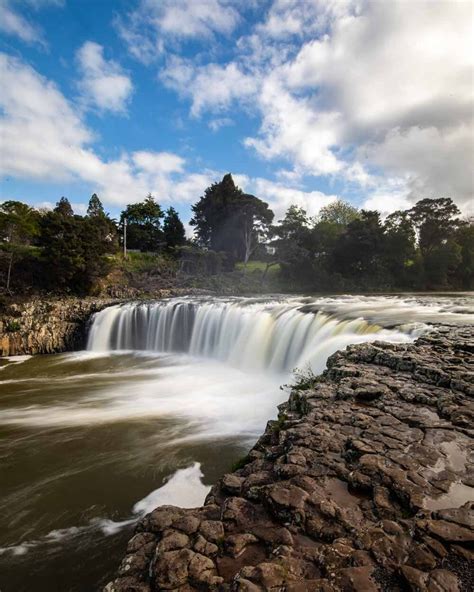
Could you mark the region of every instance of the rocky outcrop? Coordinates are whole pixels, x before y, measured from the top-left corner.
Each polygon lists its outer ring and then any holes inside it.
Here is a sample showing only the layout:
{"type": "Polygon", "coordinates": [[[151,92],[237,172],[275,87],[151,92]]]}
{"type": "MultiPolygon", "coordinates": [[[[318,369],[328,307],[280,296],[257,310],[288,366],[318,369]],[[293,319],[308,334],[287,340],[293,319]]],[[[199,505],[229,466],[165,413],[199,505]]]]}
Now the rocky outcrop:
{"type": "Polygon", "coordinates": [[[473,558],[474,522],[474,329],[441,329],[409,345],[377,343],[353,346],[331,357],[323,377],[306,379],[293,389],[288,402],[280,407],[279,421],[269,422],[265,432],[235,472],[224,476],[212,489],[203,507],[189,510],[168,506],[157,508],[139,523],[114,581],[105,586],[107,592],[145,592],[167,590],[186,592],[209,590],[250,592],[269,591],[307,592],[354,591],[396,591],[450,592],[474,590],[473,558]]]}
{"type": "Polygon", "coordinates": [[[0,320],[0,344],[2,356],[14,355],[55,353],[77,349],[85,346],[87,323],[92,314],[106,307],[121,301],[113,298],[64,298],[55,300],[40,300],[19,304],[10,305],[7,312],[0,320]]]}
{"type": "MultiPolygon", "coordinates": [[[[109,306],[132,299],[126,291],[118,291],[110,296],[100,297],[44,299],[31,300],[23,303],[10,304],[0,317],[0,356],[47,354],[68,351],[83,348],[86,342],[87,325],[91,315],[109,306]]],[[[189,294],[190,290],[177,289],[173,290],[165,289],[152,294],[157,299],[189,294]]],[[[139,299],[135,294],[134,299],[139,299]]]]}

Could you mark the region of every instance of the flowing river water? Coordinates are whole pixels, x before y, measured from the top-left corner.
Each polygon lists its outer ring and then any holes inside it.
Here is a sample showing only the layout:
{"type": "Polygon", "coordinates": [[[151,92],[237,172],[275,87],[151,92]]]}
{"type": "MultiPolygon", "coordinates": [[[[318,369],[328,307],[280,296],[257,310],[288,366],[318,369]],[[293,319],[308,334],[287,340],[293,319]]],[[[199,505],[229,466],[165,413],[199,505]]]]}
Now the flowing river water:
{"type": "Polygon", "coordinates": [[[0,363],[0,592],[74,592],[98,589],[114,573],[137,519],[161,503],[192,507],[202,503],[210,486],[249,450],[269,420],[276,417],[277,407],[289,394],[279,386],[291,382],[293,369],[323,371],[329,355],[349,344],[378,340],[409,342],[428,330],[431,323],[465,324],[474,322],[474,296],[464,295],[365,297],[360,296],[240,298],[187,298],[113,306],[97,314],[91,321],[87,350],[73,353],[4,359],[0,363]]]}

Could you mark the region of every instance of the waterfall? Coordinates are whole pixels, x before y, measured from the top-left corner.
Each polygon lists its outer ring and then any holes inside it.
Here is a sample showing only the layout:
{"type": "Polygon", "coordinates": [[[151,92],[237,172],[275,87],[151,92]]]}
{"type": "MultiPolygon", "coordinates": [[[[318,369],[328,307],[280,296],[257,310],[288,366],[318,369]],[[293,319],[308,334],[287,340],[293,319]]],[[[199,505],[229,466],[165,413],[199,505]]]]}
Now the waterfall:
{"type": "Polygon", "coordinates": [[[207,301],[183,298],[156,302],[134,303],[112,306],[96,314],[89,333],[88,349],[95,352],[118,350],[151,351],[162,353],[180,353],[221,361],[248,371],[288,372],[296,368],[302,369],[310,365],[315,372],[322,371],[329,355],[349,344],[382,339],[405,342],[412,340],[409,334],[394,330],[387,330],[362,318],[340,319],[321,311],[311,310],[292,300],[263,302],[242,299],[224,300],[216,299],[207,301]]]}

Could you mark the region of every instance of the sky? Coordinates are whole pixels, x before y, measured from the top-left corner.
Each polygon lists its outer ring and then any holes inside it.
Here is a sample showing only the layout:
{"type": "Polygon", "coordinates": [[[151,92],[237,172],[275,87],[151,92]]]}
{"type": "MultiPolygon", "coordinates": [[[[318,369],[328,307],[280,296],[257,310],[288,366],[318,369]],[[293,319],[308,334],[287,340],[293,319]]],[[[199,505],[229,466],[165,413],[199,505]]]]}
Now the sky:
{"type": "Polygon", "coordinates": [[[229,0],[0,0],[0,200],[16,199],[38,207],[52,207],[62,195],[68,197],[77,213],[84,213],[91,193],[96,192],[114,217],[128,204],[138,202],[151,192],[163,207],[174,206],[187,223],[191,216],[190,208],[209,185],[230,171],[240,188],[268,202],[279,220],[292,203],[304,207],[311,216],[339,197],[357,206],[387,212],[407,208],[421,198],[452,197],[465,215],[474,215],[473,190],[474,135],[473,130],[473,3],[469,1],[229,0]]]}

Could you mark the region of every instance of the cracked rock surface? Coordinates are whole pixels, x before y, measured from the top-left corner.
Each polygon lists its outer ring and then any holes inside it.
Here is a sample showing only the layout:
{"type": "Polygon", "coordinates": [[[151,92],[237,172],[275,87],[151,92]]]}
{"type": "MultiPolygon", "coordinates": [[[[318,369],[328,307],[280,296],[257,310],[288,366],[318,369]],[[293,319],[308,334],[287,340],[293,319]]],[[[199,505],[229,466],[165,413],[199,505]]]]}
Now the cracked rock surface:
{"type": "Polygon", "coordinates": [[[239,470],[223,476],[210,492],[203,507],[188,510],[165,505],[154,510],[139,523],[115,579],[105,587],[106,592],[206,591],[239,592],[282,591],[294,592],[371,591],[465,592],[474,590],[474,328],[441,328],[409,345],[376,343],[353,346],[330,357],[325,374],[294,386],[288,402],[280,406],[279,420],[271,421],[239,470]]]}

